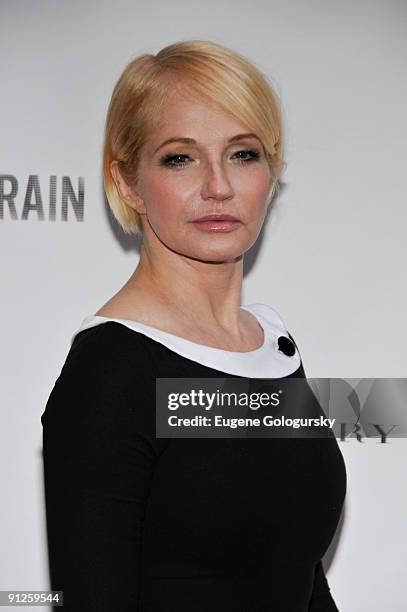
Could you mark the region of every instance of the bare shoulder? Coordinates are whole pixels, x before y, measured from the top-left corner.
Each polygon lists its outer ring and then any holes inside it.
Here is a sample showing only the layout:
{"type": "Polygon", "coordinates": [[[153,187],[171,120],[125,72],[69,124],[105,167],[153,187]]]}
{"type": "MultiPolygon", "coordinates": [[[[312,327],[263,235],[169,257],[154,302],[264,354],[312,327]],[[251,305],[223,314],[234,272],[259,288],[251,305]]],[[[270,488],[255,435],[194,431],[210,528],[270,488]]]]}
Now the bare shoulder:
{"type": "Polygon", "coordinates": [[[134,312],[137,312],[137,303],[133,302],[131,303],[127,300],[117,294],[111,298],[96,311],[94,315],[112,318],[133,318],[129,315],[134,315],[134,312]]]}
{"type": "Polygon", "coordinates": [[[151,300],[140,294],[134,294],[134,291],[130,296],[126,291],[119,292],[106,302],[94,315],[106,317],[130,320],[142,323],[146,325],[153,325],[163,319],[163,313],[159,303],[151,300]]]}

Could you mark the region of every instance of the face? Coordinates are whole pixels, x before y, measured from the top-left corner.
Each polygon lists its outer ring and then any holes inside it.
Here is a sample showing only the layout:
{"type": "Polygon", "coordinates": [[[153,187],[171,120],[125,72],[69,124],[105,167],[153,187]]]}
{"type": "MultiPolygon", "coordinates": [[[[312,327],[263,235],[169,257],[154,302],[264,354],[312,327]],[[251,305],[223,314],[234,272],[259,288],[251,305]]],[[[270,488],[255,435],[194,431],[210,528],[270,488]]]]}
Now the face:
{"type": "Polygon", "coordinates": [[[144,238],[152,243],[157,238],[168,248],[182,255],[204,261],[233,261],[249,249],[258,237],[267,211],[268,197],[271,184],[271,175],[262,144],[242,122],[198,94],[185,91],[175,91],[161,116],[160,126],[155,128],[141,151],[136,189],[138,198],[132,204],[142,216],[144,238]],[[195,221],[199,218],[211,214],[225,214],[234,216],[239,221],[232,224],[219,221],[208,225],[195,221]]]}

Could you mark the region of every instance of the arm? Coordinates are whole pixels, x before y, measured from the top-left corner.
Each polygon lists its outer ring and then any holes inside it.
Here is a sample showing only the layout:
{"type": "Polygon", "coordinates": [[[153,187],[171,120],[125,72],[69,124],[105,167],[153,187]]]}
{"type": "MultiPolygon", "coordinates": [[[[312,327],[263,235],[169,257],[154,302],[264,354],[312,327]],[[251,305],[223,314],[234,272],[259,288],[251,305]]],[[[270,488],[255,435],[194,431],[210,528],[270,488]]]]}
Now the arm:
{"type": "Polygon", "coordinates": [[[114,364],[115,353],[108,354],[101,349],[101,358],[87,346],[86,350],[78,350],[55,384],[42,417],[45,497],[51,589],[63,591],[63,611],[111,612],[115,610],[136,612],[139,591],[140,549],[143,518],[156,456],[149,437],[150,423],[144,415],[152,409],[143,396],[142,383],[132,369],[131,385],[123,363],[114,364]]]}
{"type": "Polygon", "coordinates": [[[314,582],[313,590],[309,606],[309,612],[339,612],[339,611],[330,592],[330,590],[321,561],[319,561],[315,567],[314,582]]]}

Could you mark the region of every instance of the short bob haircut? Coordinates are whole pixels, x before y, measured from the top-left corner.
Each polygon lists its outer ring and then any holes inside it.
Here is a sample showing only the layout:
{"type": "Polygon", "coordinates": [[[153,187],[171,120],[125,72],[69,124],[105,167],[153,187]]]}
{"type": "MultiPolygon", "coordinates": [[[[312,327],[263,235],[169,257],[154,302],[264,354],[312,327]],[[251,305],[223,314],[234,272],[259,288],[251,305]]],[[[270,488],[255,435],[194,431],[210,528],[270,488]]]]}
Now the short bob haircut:
{"type": "Polygon", "coordinates": [[[286,164],[282,158],[282,132],[280,102],[278,97],[261,71],[241,55],[219,44],[203,40],[184,40],[165,47],[155,55],[145,54],[136,57],[125,67],[114,88],[106,116],[103,155],[103,179],[105,192],[113,214],[125,233],[143,235],[140,215],[122,200],[112,176],[110,168],[112,160],[117,160],[121,175],[129,185],[136,185],[139,153],[150,132],[159,122],[160,110],[165,105],[168,95],[176,87],[186,85],[195,92],[208,98],[243,122],[262,142],[271,172],[271,188],[269,194],[269,204],[280,176],[286,164]]]}

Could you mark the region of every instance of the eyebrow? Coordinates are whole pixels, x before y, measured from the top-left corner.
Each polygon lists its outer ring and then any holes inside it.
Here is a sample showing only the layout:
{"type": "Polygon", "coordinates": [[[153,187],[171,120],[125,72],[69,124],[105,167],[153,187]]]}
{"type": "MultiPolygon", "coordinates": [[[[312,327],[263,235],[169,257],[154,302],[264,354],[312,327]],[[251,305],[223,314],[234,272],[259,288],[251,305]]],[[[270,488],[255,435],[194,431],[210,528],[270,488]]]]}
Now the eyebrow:
{"type": "MultiPolygon", "coordinates": [[[[186,137],[173,137],[168,139],[163,142],[155,149],[154,154],[165,145],[170,143],[177,142],[188,144],[196,144],[196,141],[194,139],[186,137]]],[[[253,133],[242,133],[234,136],[228,140],[228,144],[234,142],[247,138],[255,138],[260,141],[260,139],[253,133]]]]}

